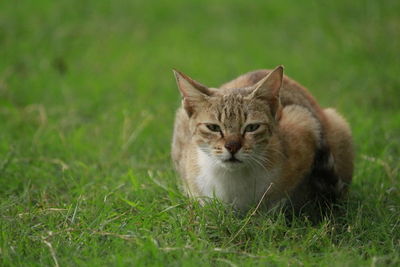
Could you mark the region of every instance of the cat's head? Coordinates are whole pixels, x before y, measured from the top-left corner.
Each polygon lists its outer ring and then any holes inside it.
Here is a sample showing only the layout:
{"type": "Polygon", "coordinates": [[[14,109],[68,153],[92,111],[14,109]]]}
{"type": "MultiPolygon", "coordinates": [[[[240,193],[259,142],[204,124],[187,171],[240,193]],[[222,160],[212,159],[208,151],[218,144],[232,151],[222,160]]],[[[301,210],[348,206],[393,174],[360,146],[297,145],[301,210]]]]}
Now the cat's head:
{"type": "Polygon", "coordinates": [[[237,88],[221,89],[209,88],[195,81],[181,72],[174,71],[179,89],[182,96],[182,104],[189,118],[190,130],[194,141],[202,153],[211,159],[213,163],[229,168],[256,165],[268,166],[268,150],[271,146],[271,139],[275,132],[281,111],[279,93],[283,77],[283,67],[279,66],[253,86],[246,88],[237,88]]]}

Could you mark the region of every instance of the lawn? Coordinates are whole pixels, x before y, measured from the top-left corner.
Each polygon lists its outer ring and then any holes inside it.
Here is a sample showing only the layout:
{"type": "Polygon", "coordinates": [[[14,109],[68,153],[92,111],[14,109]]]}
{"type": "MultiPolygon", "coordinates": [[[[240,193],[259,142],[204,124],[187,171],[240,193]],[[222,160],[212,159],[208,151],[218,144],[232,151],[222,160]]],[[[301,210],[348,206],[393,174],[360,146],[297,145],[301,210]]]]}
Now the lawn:
{"type": "Polygon", "coordinates": [[[144,266],[203,266],[400,266],[400,60],[400,1],[277,1],[103,1],[40,0],[34,1],[0,1],[0,266],[144,266]],[[216,201],[204,207],[182,195],[169,156],[174,112],[181,102],[171,69],[176,68],[210,86],[216,86],[242,73],[259,68],[271,68],[283,63],[287,74],[307,87],[324,107],[334,106],[347,118],[352,127],[356,150],[356,167],[349,199],[338,207],[340,212],[314,224],[301,215],[288,222],[281,213],[259,213],[240,217],[216,201]]]}

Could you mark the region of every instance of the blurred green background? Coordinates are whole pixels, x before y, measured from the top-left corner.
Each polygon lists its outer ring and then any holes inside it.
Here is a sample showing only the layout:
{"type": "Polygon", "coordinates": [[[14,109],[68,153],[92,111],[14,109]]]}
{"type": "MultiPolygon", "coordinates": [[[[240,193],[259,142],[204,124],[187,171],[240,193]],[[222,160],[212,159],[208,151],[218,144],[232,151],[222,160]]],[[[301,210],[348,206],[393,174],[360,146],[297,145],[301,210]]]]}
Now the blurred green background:
{"type": "Polygon", "coordinates": [[[277,265],[335,265],[382,264],[399,265],[399,223],[400,87],[400,1],[394,1],[211,1],[101,1],[41,1],[0,1],[0,263],[7,265],[75,265],[127,264],[176,265],[206,264],[219,265],[250,265],[270,263],[277,265]],[[286,74],[306,86],[324,107],[336,107],[349,121],[353,130],[357,155],[353,189],[346,211],[340,223],[328,221],[315,228],[299,220],[297,226],[267,220],[268,215],[260,215],[234,241],[226,243],[244,222],[234,215],[217,212],[211,208],[201,208],[180,195],[169,156],[174,111],[181,103],[171,69],[176,68],[207,85],[215,87],[247,71],[262,68],[272,68],[284,64],[286,74]],[[226,253],[214,248],[227,249],[226,253]]]}

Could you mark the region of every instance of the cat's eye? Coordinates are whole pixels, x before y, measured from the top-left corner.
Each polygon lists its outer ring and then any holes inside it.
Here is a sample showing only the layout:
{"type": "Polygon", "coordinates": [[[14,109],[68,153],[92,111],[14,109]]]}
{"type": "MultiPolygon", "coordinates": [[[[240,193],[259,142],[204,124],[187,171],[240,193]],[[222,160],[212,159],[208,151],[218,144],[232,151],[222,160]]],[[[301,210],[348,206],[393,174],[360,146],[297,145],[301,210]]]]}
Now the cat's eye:
{"type": "Polygon", "coordinates": [[[221,129],[219,125],[215,124],[206,124],[206,126],[210,131],[217,132],[221,132],[221,129]]]}
{"type": "Polygon", "coordinates": [[[257,130],[260,126],[260,124],[250,124],[246,126],[245,131],[246,132],[253,132],[257,130]]]}

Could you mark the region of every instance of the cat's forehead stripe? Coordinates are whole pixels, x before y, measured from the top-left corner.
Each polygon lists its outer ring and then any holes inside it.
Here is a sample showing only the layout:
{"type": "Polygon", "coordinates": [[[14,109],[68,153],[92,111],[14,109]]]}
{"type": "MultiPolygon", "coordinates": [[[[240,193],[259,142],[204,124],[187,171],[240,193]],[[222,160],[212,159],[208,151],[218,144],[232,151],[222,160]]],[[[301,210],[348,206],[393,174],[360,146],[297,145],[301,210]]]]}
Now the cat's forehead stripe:
{"type": "Polygon", "coordinates": [[[247,115],[245,111],[245,108],[243,104],[243,97],[240,95],[224,95],[218,105],[216,110],[217,118],[220,123],[223,123],[226,128],[231,129],[237,128],[241,126],[245,122],[247,115]]]}

